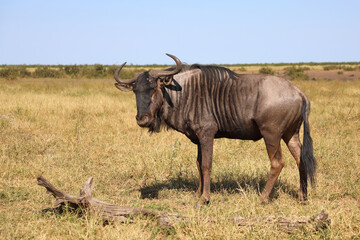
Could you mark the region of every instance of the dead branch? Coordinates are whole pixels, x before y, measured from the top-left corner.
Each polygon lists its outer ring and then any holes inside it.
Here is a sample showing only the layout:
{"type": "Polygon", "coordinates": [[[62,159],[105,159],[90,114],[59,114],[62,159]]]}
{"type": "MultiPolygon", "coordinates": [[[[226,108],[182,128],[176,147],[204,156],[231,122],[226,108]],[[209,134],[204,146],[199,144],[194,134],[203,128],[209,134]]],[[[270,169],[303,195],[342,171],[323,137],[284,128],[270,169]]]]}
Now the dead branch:
{"type": "Polygon", "coordinates": [[[169,213],[151,209],[137,208],[125,206],[120,206],[104,202],[92,197],[92,192],[94,187],[93,182],[93,178],[91,177],[86,181],[83,187],[80,191],[80,196],[78,197],[67,194],[61,191],[56,188],[47,180],[43,176],[39,175],[37,178],[38,185],[45,187],[47,190],[47,192],[54,196],[56,199],[55,205],[53,210],[62,212],[65,206],[70,206],[74,210],[86,211],[90,210],[91,213],[99,214],[105,222],[115,222],[113,221],[127,222],[129,216],[134,215],[141,215],[150,216],[154,217],[158,219],[160,224],[170,226],[174,221],[178,221],[184,217],[179,214],[175,213],[169,213]]]}
{"type": "Polygon", "coordinates": [[[290,233],[301,227],[305,226],[305,225],[314,227],[317,230],[326,228],[330,225],[331,221],[329,218],[327,213],[323,210],[320,213],[312,217],[308,216],[292,216],[288,217],[278,216],[280,217],[271,216],[252,218],[234,217],[233,220],[234,223],[239,226],[252,226],[262,224],[276,224],[280,228],[290,233]]]}

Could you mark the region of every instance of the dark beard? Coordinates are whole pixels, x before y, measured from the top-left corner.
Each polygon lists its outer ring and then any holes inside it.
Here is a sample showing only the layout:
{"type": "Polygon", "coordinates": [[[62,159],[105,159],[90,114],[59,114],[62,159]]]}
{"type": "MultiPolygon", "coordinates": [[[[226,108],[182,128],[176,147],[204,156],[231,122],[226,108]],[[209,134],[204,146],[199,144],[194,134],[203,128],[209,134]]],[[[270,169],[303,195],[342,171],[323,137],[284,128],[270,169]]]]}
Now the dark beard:
{"type": "Polygon", "coordinates": [[[148,128],[149,133],[156,133],[160,132],[162,124],[163,121],[161,120],[160,111],[157,111],[159,112],[155,115],[153,120],[149,126],[149,130],[148,128]]]}

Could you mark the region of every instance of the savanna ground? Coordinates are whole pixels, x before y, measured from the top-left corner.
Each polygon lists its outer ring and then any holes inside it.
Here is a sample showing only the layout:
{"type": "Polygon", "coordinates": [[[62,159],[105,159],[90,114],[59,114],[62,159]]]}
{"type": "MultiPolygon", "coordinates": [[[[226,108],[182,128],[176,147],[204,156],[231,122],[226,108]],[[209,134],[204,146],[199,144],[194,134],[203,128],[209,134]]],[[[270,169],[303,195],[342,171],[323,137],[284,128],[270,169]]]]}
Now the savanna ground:
{"type": "Polygon", "coordinates": [[[356,79],[352,81],[327,80],[307,81],[294,80],[295,84],[307,94],[312,104],[310,119],[311,132],[314,143],[314,154],[318,161],[317,183],[316,188],[309,188],[309,200],[303,205],[296,200],[299,178],[295,161],[283,143],[282,148],[286,164],[271,196],[273,201],[265,205],[260,204],[258,196],[266,181],[270,166],[263,140],[257,142],[223,139],[215,140],[211,192],[211,205],[200,208],[195,207],[198,200],[195,193],[197,187],[196,148],[185,136],[174,131],[163,131],[158,134],[149,135],[146,130],[138,127],[135,120],[136,108],[134,94],[118,91],[113,85],[113,79],[26,79],[10,80],[0,80],[0,239],[227,239],[360,239],[360,161],[359,157],[360,127],[360,81],[356,79]],[[93,175],[95,182],[94,197],[104,201],[122,205],[155,209],[198,217],[183,223],[177,223],[171,229],[158,226],[155,220],[148,217],[133,217],[134,223],[116,223],[104,226],[97,216],[79,218],[69,212],[60,216],[49,214],[42,215],[41,210],[53,205],[54,199],[35,183],[37,174],[42,174],[56,186],[68,193],[76,195],[86,179],[93,175]],[[330,229],[317,231],[306,227],[289,234],[272,225],[260,225],[246,228],[233,225],[228,219],[235,216],[252,217],[268,216],[313,215],[324,209],[332,220],[330,229]]]}

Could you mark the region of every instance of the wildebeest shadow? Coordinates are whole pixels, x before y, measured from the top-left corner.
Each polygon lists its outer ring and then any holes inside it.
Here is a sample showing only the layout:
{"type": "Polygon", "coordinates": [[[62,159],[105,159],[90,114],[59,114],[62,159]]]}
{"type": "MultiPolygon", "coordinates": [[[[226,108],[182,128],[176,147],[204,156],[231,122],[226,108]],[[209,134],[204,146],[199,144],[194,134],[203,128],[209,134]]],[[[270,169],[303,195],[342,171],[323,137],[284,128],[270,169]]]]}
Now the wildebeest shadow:
{"type": "MultiPolygon", "coordinates": [[[[245,192],[252,189],[256,191],[260,194],[261,190],[265,187],[268,177],[266,174],[258,175],[249,175],[243,174],[239,176],[228,175],[224,175],[216,179],[212,179],[211,188],[211,192],[217,192],[226,191],[232,193],[236,193],[245,192]]],[[[198,185],[198,179],[194,177],[173,177],[163,182],[157,183],[148,186],[140,187],[141,197],[143,199],[153,199],[158,197],[160,191],[166,189],[175,189],[185,191],[191,191],[196,192],[198,185]]],[[[285,193],[289,195],[294,198],[297,198],[298,196],[297,190],[294,189],[294,185],[289,184],[285,181],[277,180],[277,181],[271,194],[270,195],[270,199],[276,199],[279,195],[278,189],[280,189],[285,193]]]]}

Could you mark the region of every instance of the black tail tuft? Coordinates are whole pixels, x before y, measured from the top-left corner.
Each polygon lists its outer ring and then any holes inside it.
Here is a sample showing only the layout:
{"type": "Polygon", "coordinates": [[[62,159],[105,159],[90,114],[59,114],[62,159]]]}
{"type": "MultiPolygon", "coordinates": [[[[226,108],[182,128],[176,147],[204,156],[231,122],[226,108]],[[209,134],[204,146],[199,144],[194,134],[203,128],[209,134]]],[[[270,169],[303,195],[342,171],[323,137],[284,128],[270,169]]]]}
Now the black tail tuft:
{"type": "Polygon", "coordinates": [[[306,179],[309,178],[312,185],[314,185],[315,181],[315,176],[317,165],[316,160],[313,154],[313,143],[312,139],[310,135],[309,121],[308,120],[310,109],[310,104],[308,101],[304,100],[302,106],[302,113],[301,111],[304,126],[303,143],[301,151],[301,155],[300,160],[304,167],[305,167],[306,175],[306,179]]]}

